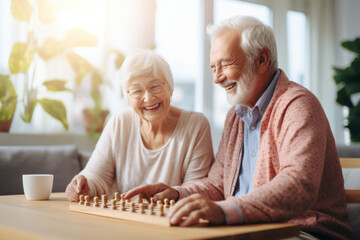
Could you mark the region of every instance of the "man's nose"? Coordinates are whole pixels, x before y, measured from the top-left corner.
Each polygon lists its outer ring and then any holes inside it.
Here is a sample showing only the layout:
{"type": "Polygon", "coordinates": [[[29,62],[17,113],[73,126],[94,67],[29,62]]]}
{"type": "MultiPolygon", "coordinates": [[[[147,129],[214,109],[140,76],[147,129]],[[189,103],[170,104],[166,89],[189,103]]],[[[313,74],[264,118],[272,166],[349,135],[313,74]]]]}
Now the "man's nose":
{"type": "Polygon", "coordinates": [[[225,76],[223,75],[222,71],[220,71],[219,69],[214,72],[214,76],[213,80],[215,84],[219,84],[225,80],[225,76]]]}

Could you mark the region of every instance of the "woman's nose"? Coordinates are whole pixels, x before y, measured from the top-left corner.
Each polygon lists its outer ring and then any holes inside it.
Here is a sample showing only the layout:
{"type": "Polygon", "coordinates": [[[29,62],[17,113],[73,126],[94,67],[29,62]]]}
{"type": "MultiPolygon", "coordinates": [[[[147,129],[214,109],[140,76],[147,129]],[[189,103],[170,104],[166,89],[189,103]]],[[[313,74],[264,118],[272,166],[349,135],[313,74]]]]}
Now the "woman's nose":
{"type": "Polygon", "coordinates": [[[143,96],[145,101],[150,99],[154,97],[154,96],[149,90],[145,90],[144,95],[145,96],[143,96]]]}

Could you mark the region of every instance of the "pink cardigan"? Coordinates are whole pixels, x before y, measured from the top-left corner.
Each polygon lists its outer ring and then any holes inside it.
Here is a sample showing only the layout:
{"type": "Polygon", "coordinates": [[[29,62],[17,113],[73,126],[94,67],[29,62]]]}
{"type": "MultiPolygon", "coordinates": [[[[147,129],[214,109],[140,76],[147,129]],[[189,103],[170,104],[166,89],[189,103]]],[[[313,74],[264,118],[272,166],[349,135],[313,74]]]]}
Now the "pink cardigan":
{"type": "Polygon", "coordinates": [[[348,215],[346,204],[343,178],[335,143],[328,121],[321,105],[313,94],[302,86],[290,81],[282,71],[273,96],[263,116],[261,124],[258,157],[254,177],[253,191],[238,198],[232,197],[235,187],[239,172],[243,137],[243,122],[236,114],[234,107],[228,112],[222,137],[215,160],[206,179],[178,188],[181,198],[193,193],[199,193],[215,201],[226,200],[219,203],[230,211],[226,211],[228,224],[242,223],[231,205],[235,204],[241,209],[244,223],[271,222],[284,221],[299,224],[301,230],[318,233],[335,239],[352,239],[352,230],[346,223],[348,215]]]}

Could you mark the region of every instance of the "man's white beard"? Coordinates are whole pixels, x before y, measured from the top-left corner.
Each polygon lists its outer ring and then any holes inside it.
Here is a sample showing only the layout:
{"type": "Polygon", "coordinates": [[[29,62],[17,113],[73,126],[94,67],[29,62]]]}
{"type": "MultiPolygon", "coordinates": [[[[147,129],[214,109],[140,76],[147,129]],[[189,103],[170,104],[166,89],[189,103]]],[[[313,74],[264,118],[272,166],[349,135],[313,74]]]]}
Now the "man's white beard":
{"type": "Polygon", "coordinates": [[[248,66],[248,70],[244,73],[242,75],[237,81],[236,88],[236,92],[234,93],[226,93],[228,103],[233,106],[234,105],[238,104],[242,104],[243,101],[245,96],[246,96],[246,92],[243,91],[247,91],[250,89],[242,89],[240,85],[246,86],[246,82],[253,77],[253,72],[250,66],[248,66]]]}

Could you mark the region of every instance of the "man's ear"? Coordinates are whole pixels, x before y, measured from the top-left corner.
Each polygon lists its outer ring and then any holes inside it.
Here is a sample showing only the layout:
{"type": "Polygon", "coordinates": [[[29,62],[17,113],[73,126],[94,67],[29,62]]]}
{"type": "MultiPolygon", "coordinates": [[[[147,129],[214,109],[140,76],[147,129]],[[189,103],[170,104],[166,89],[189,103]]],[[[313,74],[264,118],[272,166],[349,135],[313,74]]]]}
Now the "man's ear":
{"type": "Polygon", "coordinates": [[[265,73],[268,69],[270,64],[270,60],[271,54],[269,48],[265,47],[258,51],[257,64],[258,70],[260,74],[265,73]]]}

